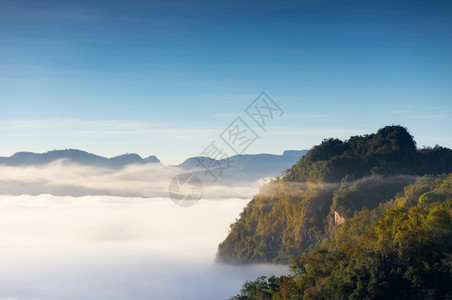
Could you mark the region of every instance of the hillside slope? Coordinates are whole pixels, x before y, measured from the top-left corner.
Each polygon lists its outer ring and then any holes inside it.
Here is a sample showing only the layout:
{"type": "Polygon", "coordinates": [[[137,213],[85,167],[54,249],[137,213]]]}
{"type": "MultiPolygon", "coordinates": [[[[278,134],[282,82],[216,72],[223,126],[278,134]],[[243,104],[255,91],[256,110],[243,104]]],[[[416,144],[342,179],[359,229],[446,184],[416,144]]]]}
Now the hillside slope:
{"type": "Polygon", "coordinates": [[[352,137],[346,141],[335,139],[324,140],[321,144],[312,148],[301,160],[288,170],[283,178],[279,178],[262,187],[259,193],[250,201],[234,224],[225,240],[219,245],[217,259],[222,262],[233,263],[273,262],[288,263],[296,256],[318,247],[323,239],[331,236],[339,225],[363,208],[373,209],[393,198],[407,186],[424,174],[439,174],[452,171],[452,150],[440,146],[418,150],[412,136],[402,126],[389,126],[379,130],[376,134],[352,137]]]}
{"type": "Polygon", "coordinates": [[[413,184],[405,187],[403,192],[393,199],[372,210],[364,209],[357,212],[343,223],[330,238],[324,240],[320,248],[296,257],[291,266],[293,275],[267,278],[261,277],[254,281],[249,281],[244,284],[240,294],[231,299],[358,299],[452,299],[452,293],[452,173],[447,175],[423,176],[413,184]]]}

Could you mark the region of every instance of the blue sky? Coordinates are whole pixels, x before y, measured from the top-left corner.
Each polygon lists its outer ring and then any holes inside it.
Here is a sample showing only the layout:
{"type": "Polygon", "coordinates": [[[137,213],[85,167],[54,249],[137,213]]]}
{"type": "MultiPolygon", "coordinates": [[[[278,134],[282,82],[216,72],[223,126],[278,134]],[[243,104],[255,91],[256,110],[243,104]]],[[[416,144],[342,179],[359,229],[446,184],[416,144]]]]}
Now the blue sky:
{"type": "Polygon", "coordinates": [[[260,138],[246,151],[250,153],[279,153],[286,149],[307,149],[328,137],[347,138],[351,135],[373,132],[386,125],[399,124],[408,127],[420,146],[452,146],[452,4],[448,1],[325,1],[321,0],[289,1],[71,1],[0,1],[0,138],[3,142],[0,155],[10,155],[18,151],[46,151],[54,149],[77,148],[103,155],[112,156],[132,151],[143,156],[156,155],[165,163],[177,163],[189,156],[197,155],[238,116],[247,117],[243,110],[263,90],[285,111],[283,117],[270,124],[267,132],[260,132],[260,138]]]}

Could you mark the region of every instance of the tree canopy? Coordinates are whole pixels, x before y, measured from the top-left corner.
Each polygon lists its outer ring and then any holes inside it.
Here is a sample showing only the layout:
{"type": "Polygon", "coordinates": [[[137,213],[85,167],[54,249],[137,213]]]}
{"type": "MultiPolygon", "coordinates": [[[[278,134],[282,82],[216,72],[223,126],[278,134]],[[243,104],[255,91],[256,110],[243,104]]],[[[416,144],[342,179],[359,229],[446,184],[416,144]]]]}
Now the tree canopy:
{"type": "Polygon", "coordinates": [[[390,299],[452,299],[452,174],[439,176],[425,176],[419,179],[413,184],[406,186],[403,191],[391,200],[371,210],[365,208],[355,212],[353,216],[345,221],[329,238],[325,238],[320,247],[298,256],[292,261],[291,268],[294,273],[290,276],[273,277],[267,278],[263,277],[245,283],[240,293],[231,299],[390,299]]]}
{"type": "MultiPolygon", "coordinates": [[[[293,257],[319,247],[323,239],[328,238],[338,229],[337,219],[342,220],[352,217],[354,213],[364,208],[373,209],[393,198],[419,177],[425,174],[438,174],[452,172],[452,150],[440,147],[417,149],[414,139],[405,128],[400,126],[387,126],[374,134],[352,137],[348,140],[326,139],[319,145],[314,147],[292,167],[285,172],[285,176],[266,184],[244,209],[239,218],[231,227],[229,234],[219,246],[217,257],[220,261],[231,263],[245,263],[266,262],[289,263],[293,257]]],[[[423,201],[430,201],[431,196],[425,196],[423,201]]]]}

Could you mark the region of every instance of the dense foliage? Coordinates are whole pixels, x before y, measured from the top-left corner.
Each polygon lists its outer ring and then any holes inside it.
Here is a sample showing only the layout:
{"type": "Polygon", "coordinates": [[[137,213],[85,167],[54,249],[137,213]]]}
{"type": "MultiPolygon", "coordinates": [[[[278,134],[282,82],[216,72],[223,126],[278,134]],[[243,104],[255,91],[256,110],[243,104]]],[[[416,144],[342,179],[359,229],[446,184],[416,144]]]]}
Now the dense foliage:
{"type": "Polygon", "coordinates": [[[321,247],[296,257],[291,266],[293,272],[291,276],[272,277],[268,278],[261,277],[254,281],[249,281],[244,284],[240,294],[231,299],[350,299],[452,299],[452,174],[440,176],[424,176],[411,185],[406,186],[403,192],[392,200],[371,210],[365,208],[356,212],[340,226],[330,238],[325,238],[321,247]]]}
{"type": "Polygon", "coordinates": [[[438,174],[452,172],[452,150],[437,146],[433,148],[416,149],[416,143],[406,129],[400,126],[387,126],[374,134],[352,137],[346,141],[331,139],[324,140],[321,144],[312,148],[301,160],[288,170],[283,178],[279,178],[264,186],[244,209],[239,218],[231,227],[229,235],[219,246],[217,257],[220,261],[231,263],[273,262],[288,263],[294,257],[319,247],[325,238],[331,238],[341,223],[363,209],[373,209],[393,198],[417,178],[425,174],[438,174]]]}

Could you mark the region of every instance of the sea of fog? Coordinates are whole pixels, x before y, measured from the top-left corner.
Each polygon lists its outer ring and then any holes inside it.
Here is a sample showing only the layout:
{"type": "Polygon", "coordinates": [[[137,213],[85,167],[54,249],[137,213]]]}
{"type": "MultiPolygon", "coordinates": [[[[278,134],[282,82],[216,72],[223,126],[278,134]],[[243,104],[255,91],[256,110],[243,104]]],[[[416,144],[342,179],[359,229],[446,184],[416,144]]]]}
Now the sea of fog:
{"type": "Polygon", "coordinates": [[[289,273],[288,267],[271,265],[233,266],[214,263],[217,246],[226,237],[230,224],[236,219],[250,197],[237,198],[203,199],[191,207],[179,207],[166,197],[99,196],[59,196],[41,194],[36,196],[22,195],[0,195],[0,299],[49,300],[114,299],[226,299],[238,293],[244,280],[252,280],[261,275],[277,275],[289,273]]]}

